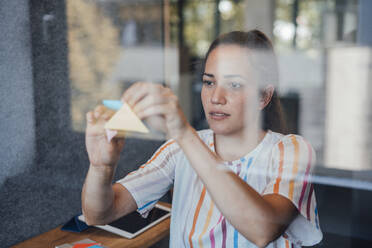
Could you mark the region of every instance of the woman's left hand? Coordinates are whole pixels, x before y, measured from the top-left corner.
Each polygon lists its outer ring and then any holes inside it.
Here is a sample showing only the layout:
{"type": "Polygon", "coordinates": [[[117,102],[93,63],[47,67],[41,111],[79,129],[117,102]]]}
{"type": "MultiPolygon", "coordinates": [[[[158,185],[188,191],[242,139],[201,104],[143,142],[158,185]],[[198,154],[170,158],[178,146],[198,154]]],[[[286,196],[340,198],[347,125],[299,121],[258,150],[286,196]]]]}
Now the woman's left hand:
{"type": "Polygon", "coordinates": [[[142,82],[137,82],[127,89],[122,96],[122,101],[128,103],[139,118],[144,119],[149,125],[157,130],[165,132],[168,137],[176,140],[182,138],[186,132],[191,127],[187,121],[181,108],[180,107],[177,96],[173,93],[171,89],[158,84],[142,82]]]}

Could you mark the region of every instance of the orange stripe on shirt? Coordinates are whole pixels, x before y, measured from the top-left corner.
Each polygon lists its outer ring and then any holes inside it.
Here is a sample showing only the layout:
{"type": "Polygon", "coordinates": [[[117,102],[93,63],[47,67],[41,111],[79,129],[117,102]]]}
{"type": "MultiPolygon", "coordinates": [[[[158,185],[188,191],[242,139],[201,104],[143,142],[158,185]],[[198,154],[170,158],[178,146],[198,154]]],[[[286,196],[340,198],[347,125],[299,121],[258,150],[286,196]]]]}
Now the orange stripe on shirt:
{"type": "Polygon", "coordinates": [[[289,248],[289,241],[287,240],[285,240],[285,244],[286,248],[289,248]]]}
{"type": "Polygon", "coordinates": [[[151,159],[143,165],[139,167],[142,168],[154,161],[160,154],[160,153],[170,145],[174,143],[175,142],[174,140],[166,144],[162,147],[159,150],[153,157],[152,159],[151,159]]]}
{"type": "Polygon", "coordinates": [[[206,221],[204,225],[203,230],[199,237],[199,244],[200,248],[203,248],[202,236],[205,234],[210,223],[211,218],[213,211],[214,208],[214,204],[212,200],[211,199],[209,210],[207,216],[206,221]]]}
{"type": "Polygon", "coordinates": [[[292,135],[291,138],[292,142],[294,146],[294,159],[292,173],[293,177],[290,181],[289,190],[289,199],[291,200],[293,199],[294,187],[294,183],[295,177],[298,171],[299,152],[299,145],[298,141],[297,141],[295,136],[292,135]]]}
{"type": "Polygon", "coordinates": [[[191,248],[193,248],[192,239],[193,233],[194,235],[196,223],[199,215],[202,204],[203,203],[206,192],[206,189],[203,185],[203,189],[201,195],[201,196],[197,205],[194,216],[193,221],[192,229],[191,230],[189,234],[189,243],[191,248]]]}
{"type": "Polygon", "coordinates": [[[284,147],[283,142],[280,142],[278,145],[280,153],[279,168],[279,173],[274,186],[274,193],[276,193],[276,195],[279,191],[279,187],[281,180],[283,169],[284,152],[284,147]]]}

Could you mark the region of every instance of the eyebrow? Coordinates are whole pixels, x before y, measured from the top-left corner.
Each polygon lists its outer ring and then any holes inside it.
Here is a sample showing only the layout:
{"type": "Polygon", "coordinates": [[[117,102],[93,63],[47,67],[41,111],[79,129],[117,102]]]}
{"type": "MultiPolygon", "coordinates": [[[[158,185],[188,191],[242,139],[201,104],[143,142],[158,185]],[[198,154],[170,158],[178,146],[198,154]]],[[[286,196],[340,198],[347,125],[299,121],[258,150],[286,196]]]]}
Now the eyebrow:
{"type": "Polygon", "coordinates": [[[236,78],[237,77],[245,80],[246,78],[244,76],[237,74],[231,74],[229,75],[225,75],[224,78],[236,78]]]}
{"type": "Polygon", "coordinates": [[[203,75],[204,76],[206,76],[214,78],[214,75],[213,74],[209,74],[204,72],[203,75]]]}
{"type": "MultiPolygon", "coordinates": [[[[229,75],[224,75],[224,78],[235,78],[237,77],[245,80],[247,79],[243,76],[238,74],[227,74],[229,75]]],[[[209,77],[214,78],[214,75],[212,74],[207,73],[203,73],[203,76],[205,76],[209,77]]]]}

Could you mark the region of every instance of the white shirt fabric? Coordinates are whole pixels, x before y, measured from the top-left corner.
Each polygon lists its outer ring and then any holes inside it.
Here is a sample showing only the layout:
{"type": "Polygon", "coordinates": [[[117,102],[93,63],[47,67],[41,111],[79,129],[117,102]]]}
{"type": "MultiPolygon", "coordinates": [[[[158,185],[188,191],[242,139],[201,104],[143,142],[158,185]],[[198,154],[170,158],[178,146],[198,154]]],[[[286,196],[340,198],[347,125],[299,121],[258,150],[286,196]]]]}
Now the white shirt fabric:
{"type": "MultiPolygon", "coordinates": [[[[148,162],[119,181],[131,193],[137,204],[139,213],[145,218],[148,212],[153,208],[156,202],[174,185],[171,216],[170,247],[256,247],[235,229],[221,213],[211,199],[208,192],[194,170],[189,163],[187,158],[175,141],[170,140],[159,148],[148,162]]],[[[322,240],[322,233],[319,226],[318,213],[313,185],[311,183],[311,171],[315,161],[315,152],[309,143],[299,135],[284,135],[270,131],[268,131],[264,138],[256,148],[240,159],[229,162],[225,162],[224,166],[233,171],[261,195],[270,194],[279,194],[291,200],[300,213],[290,225],[282,236],[270,243],[267,247],[274,248],[300,247],[304,245],[308,246],[314,245],[322,240]]],[[[212,130],[197,131],[200,137],[210,149],[214,152],[214,136],[212,130]]]]}

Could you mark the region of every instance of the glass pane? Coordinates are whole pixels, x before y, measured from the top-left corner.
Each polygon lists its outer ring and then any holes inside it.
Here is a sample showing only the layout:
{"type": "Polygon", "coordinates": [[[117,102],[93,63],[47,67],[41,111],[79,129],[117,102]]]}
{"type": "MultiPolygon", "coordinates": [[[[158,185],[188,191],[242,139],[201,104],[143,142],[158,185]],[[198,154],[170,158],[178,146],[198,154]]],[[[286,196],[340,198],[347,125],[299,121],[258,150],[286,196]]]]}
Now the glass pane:
{"type": "MultiPolygon", "coordinates": [[[[284,110],[288,133],[302,135],[315,150],[316,158],[312,180],[319,190],[319,209],[331,214],[327,197],[345,189],[350,198],[350,207],[358,210],[362,204],[354,198],[359,196],[352,190],[372,190],[372,185],[371,116],[371,69],[372,57],[370,27],[371,19],[365,11],[371,8],[368,1],[346,0],[277,0],[273,1],[247,0],[134,1],[103,1],[67,0],[69,59],[72,99],[71,106],[73,129],[82,133],[85,127],[85,113],[104,99],[118,99],[129,86],[138,81],[148,81],[169,86],[177,96],[185,116],[194,128],[198,130],[211,128],[202,103],[203,76],[206,54],[211,43],[218,35],[237,30],[246,31],[256,29],[263,31],[273,42],[279,69],[279,80],[274,86],[284,110]]],[[[327,235],[331,233],[351,237],[356,236],[352,221],[335,224],[340,218],[321,215],[320,225],[327,235]]],[[[257,102],[251,101],[250,108],[260,100],[259,95],[255,95],[257,102]]],[[[335,201],[340,202],[342,197],[336,197],[335,201]]],[[[166,138],[151,136],[147,138],[166,138]]],[[[318,210],[313,209],[316,216],[318,210]]]]}

